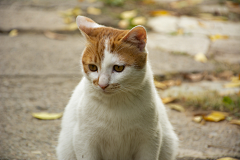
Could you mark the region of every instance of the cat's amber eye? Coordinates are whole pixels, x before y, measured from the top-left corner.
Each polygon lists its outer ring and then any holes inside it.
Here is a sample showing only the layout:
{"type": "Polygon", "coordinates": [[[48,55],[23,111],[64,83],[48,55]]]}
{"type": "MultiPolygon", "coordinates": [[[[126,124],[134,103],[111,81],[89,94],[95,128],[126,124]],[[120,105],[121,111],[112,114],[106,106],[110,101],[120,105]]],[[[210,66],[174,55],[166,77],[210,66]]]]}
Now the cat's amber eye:
{"type": "Polygon", "coordinates": [[[114,71],[118,72],[122,72],[124,70],[125,66],[122,66],[114,65],[113,68],[114,71]]]}
{"type": "Polygon", "coordinates": [[[92,64],[89,64],[88,66],[91,71],[94,72],[98,70],[97,66],[92,64]]]}

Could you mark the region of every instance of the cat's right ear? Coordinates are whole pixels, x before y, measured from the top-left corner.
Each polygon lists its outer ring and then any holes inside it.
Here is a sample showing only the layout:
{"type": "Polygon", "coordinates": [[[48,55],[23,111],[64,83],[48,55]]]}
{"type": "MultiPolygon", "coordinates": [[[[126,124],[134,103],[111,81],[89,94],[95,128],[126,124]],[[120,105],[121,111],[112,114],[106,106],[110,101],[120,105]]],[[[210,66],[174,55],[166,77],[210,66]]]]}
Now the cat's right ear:
{"type": "Polygon", "coordinates": [[[93,29],[96,28],[103,27],[103,26],[98,24],[91,19],[84,16],[77,16],[76,21],[76,23],[83,36],[87,39],[88,39],[91,34],[93,29]]]}

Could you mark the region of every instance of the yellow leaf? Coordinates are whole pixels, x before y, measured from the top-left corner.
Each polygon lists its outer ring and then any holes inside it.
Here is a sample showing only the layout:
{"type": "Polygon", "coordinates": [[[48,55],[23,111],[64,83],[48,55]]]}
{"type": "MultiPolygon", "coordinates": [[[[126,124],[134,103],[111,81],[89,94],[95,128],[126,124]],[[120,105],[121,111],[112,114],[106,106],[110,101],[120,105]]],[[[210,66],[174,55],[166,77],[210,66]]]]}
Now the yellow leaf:
{"type": "Polygon", "coordinates": [[[66,31],[74,31],[78,29],[78,27],[76,23],[74,22],[72,23],[71,23],[64,28],[63,30],[66,31]]]}
{"type": "Polygon", "coordinates": [[[170,104],[166,106],[168,106],[168,107],[175,110],[180,112],[184,112],[185,110],[183,106],[176,104],[170,104]]]}
{"type": "Polygon", "coordinates": [[[146,24],[146,18],[144,17],[137,17],[133,19],[132,22],[133,25],[142,25],[146,24]]]}
{"type": "Polygon", "coordinates": [[[167,87],[167,85],[157,81],[154,81],[154,83],[156,87],[157,88],[162,89],[166,89],[167,87]]]}
{"type": "Polygon", "coordinates": [[[219,160],[237,160],[237,159],[229,157],[223,157],[225,158],[216,159],[219,160]]]}
{"type": "Polygon", "coordinates": [[[82,14],[82,12],[80,8],[78,7],[76,7],[72,9],[72,13],[74,16],[78,16],[78,15],[82,14]]]}
{"type": "Polygon", "coordinates": [[[63,113],[51,113],[42,112],[38,113],[32,113],[32,116],[38,119],[47,120],[51,120],[58,119],[62,117],[63,113]]]}
{"type": "Polygon", "coordinates": [[[207,60],[206,56],[202,53],[199,53],[194,56],[195,61],[202,62],[202,63],[206,63],[207,61],[207,60]]]}
{"type": "Polygon", "coordinates": [[[215,41],[221,39],[227,39],[230,37],[226,35],[215,34],[217,35],[211,35],[209,36],[210,40],[214,42],[215,41]]]}
{"type": "Polygon", "coordinates": [[[197,123],[200,123],[202,121],[203,117],[201,116],[194,116],[192,120],[197,123]]]}
{"type": "Polygon", "coordinates": [[[137,11],[136,10],[132,10],[130,11],[126,11],[121,13],[120,16],[122,19],[129,19],[133,18],[137,16],[137,11]]]}
{"type": "Polygon", "coordinates": [[[227,88],[231,88],[240,87],[240,81],[236,81],[238,82],[233,82],[225,84],[224,87],[227,88]]]}
{"type": "Polygon", "coordinates": [[[225,119],[226,118],[226,114],[224,112],[220,112],[214,111],[212,113],[208,115],[203,117],[206,121],[218,122],[225,119]]]}
{"type": "Polygon", "coordinates": [[[18,35],[18,30],[14,29],[10,31],[9,34],[10,37],[14,37],[18,35]]]}
{"type": "Polygon", "coordinates": [[[240,125],[240,120],[231,120],[230,123],[233,124],[240,125]]]}
{"type": "Polygon", "coordinates": [[[166,10],[155,10],[157,11],[152,11],[149,13],[153,16],[160,16],[171,15],[171,12],[170,12],[166,10]]]}
{"type": "Polygon", "coordinates": [[[175,100],[175,98],[169,97],[165,97],[167,98],[162,98],[162,102],[165,104],[169,103],[175,100]]]}
{"type": "Polygon", "coordinates": [[[130,23],[129,24],[129,20],[124,19],[124,20],[119,21],[118,25],[119,27],[124,29],[128,27],[130,23]]]}
{"type": "Polygon", "coordinates": [[[44,34],[47,38],[59,40],[63,40],[67,37],[65,35],[61,34],[54,33],[54,32],[47,31],[45,32],[44,33],[44,34]]]}
{"type": "Polygon", "coordinates": [[[65,24],[69,24],[73,22],[73,19],[70,17],[66,17],[63,19],[65,24]]]}
{"type": "Polygon", "coordinates": [[[100,9],[93,7],[88,7],[87,10],[88,15],[89,14],[96,15],[100,15],[101,13],[101,9],[100,9]]]}

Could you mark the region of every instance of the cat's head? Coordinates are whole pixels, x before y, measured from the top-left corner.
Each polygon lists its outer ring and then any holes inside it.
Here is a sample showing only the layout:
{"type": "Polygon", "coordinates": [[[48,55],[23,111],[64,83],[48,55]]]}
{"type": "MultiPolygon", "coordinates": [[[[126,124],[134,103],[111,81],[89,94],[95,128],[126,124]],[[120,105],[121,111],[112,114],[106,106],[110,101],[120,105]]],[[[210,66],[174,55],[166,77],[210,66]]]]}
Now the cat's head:
{"type": "Polygon", "coordinates": [[[147,52],[145,48],[146,44],[146,32],[145,28],[141,26],[137,26],[130,30],[120,30],[100,25],[88,18],[83,16],[77,16],[76,22],[82,34],[85,38],[87,42],[85,50],[83,52],[81,60],[83,73],[86,78],[92,83],[93,88],[101,92],[106,93],[126,92],[135,88],[139,88],[141,83],[145,77],[147,58],[147,52]]]}

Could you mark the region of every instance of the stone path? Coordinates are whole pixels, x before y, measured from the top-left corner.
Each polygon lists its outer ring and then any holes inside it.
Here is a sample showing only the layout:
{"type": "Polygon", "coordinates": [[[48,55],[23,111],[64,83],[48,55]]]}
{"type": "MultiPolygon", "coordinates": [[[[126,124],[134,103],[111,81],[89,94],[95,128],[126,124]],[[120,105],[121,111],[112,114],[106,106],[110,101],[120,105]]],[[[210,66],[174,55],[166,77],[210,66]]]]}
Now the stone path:
{"type": "MultiPolygon", "coordinates": [[[[71,0],[67,2],[63,0],[55,1],[42,0],[38,1],[24,0],[20,2],[18,1],[10,0],[0,2],[0,42],[0,141],[0,159],[56,159],[55,153],[55,149],[57,142],[57,138],[60,128],[60,120],[48,121],[42,121],[32,118],[31,113],[40,111],[55,112],[62,112],[67,103],[72,91],[81,78],[79,66],[79,58],[84,46],[84,42],[79,32],[65,32],[66,37],[63,41],[50,39],[44,36],[43,32],[47,30],[56,31],[62,30],[65,26],[62,20],[59,16],[59,11],[75,7],[77,4],[83,8],[93,4],[81,3],[75,0],[71,0]],[[9,37],[7,32],[13,29],[17,29],[21,32],[15,37],[9,37]]],[[[155,75],[162,75],[168,73],[212,71],[216,69],[215,61],[239,64],[240,56],[239,48],[240,44],[240,27],[239,23],[201,21],[200,24],[204,24],[206,28],[199,27],[199,19],[186,17],[161,17],[161,20],[153,19],[149,21],[149,26],[154,26],[152,31],[148,33],[148,42],[149,58],[155,75]],[[193,57],[196,53],[202,53],[208,56],[213,55],[213,60],[210,60],[206,63],[196,62],[193,57]],[[226,40],[218,40],[212,43],[208,37],[211,34],[221,34],[228,35],[230,38],[226,40]],[[173,36],[168,32],[176,32],[179,28],[183,28],[184,32],[192,34],[173,36]]],[[[239,127],[223,122],[215,124],[210,122],[203,126],[191,121],[193,115],[189,112],[181,113],[172,110],[168,110],[170,119],[176,130],[181,142],[179,154],[179,160],[214,158],[225,156],[240,157],[239,127]]],[[[182,85],[179,90],[186,90],[186,88],[194,88],[205,85],[199,83],[191,84],[187,83],[182,85]]],[[[164,95],[175,93],[177,88],[170,88],[164,95]]],[[[106,18],[95,18],[100,23],[106,24],[106,18]]],[[[102,3],[97,3],[93,5],[100,7],[102,3]]],[[[222,85],[220,83],[215,86],[219,89],[222,85]]]]}

